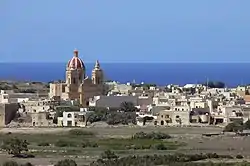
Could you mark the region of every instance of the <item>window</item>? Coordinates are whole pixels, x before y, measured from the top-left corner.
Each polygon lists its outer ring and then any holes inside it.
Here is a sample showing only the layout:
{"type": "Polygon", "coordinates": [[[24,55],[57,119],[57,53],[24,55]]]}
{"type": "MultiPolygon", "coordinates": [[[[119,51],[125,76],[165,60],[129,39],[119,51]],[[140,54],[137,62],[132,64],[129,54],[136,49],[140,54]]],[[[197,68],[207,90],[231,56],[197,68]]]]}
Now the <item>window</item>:
{"type": "Polygon", "coordinates": [[[73,117],[72,116],[70,113],[66,116],[69,118],[73,117]]]}
{"type": "Polygon", "coordinates": [[[176,119],[180,118],[178,114],[176,117],[176,119]]]}
{"type": "Polygon", "coordinates": [[[76,78],[73,78],[73,84],[76,84],[76,78]]]}
{"type": "Polygon", "coordinates": [[[62,87],[62,92],[65,93],[65,86],[62,87]]]}

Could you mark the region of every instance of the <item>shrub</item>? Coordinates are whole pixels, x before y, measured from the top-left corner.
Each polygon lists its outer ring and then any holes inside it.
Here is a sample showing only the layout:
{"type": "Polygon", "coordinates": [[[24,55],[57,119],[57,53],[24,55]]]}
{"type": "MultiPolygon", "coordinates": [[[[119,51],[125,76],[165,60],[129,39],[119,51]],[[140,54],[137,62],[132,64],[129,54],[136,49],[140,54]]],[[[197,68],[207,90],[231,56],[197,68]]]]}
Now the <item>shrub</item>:
{"type": "Polygon", "coordinates": [[[51,145],[47,142],[42,142],[37,145],[39,146],[49,146],[51,145]]]}
{"type": "Polygon", "coordinates": [[[66,160],[62,160],[58,162],[55,166],[77,166],[76,162],[74,160],[68,159],[64,159],[66,160]]]}
{"type": "Polygon", "coordinates": [[[206,157],[210,159],[215,158],[219,158],[219,155],[216,153],[208,153],[207,152],[206,157]]]}
{"type": "Polygon", "coordinates": [[[104,151],[101,155],[101,158],[104,159],[117,159],[118,157],[115,153],[109,150],[104,151]]]}
{"type": "Polygon", "coordinates": [[[83,142],[82,145],[83,148],[90,147],[94,148],[99,146],[98,145],[97,143],[86,142],[83,142]]]}
{"type": "Polygon", "coordinates": [[[244,130],[243,129],[243,124],[242,124],[239,122],[232,122],[234,123],[229,123],[224,129],[225,132],[236,132],[244,130]]]}
{"type": "Polygon", "coordinates": [[[8,161],[4,163],[3,162],[3,166],[18,166],[18,163],[13,161],[8,161]]]}
{"type": "Polygon", "coordinates": [[[124,147],[127,149],[140,150],[150,149],[151,147],[151,145],[129,145],[124,147]]]}
{"type": "Polygon", "coordinates": [[[73,129],[69,131],[69,133],[70,135],[83,136],[85,135],[90,136],[94,135],[94,133],[89,131],[85,131],[81,129],[73,129]]]}
{"type": "Polygon", "coordinates": [[[6,151],[10,154],[17,155],[21,154],[22,151],[28,151],[28,142],[26,140],[22,140],[17,138],[11,138],[13,139],[8,139],[4,140],[2,145],[1,148],[6,151]]]}
{"type": "Polygon", "coordinates": [[[76,144],[69,141],[63,140],[58,140],[55,144],[55,146],[60,147],[76,147],[77,145],[76,144]]]}
{"type": "Polygon", "coordinates": [[[155,147],[155,149],[160,150],[167,150],[168,148],[162,143],[158,144],[156,144],[155,147]]]}
{"type": "Polygon", "coordinates": [[[236,155],[236,158],[238,159],[242,159],[245,158],[241,155],[236,155]]]}

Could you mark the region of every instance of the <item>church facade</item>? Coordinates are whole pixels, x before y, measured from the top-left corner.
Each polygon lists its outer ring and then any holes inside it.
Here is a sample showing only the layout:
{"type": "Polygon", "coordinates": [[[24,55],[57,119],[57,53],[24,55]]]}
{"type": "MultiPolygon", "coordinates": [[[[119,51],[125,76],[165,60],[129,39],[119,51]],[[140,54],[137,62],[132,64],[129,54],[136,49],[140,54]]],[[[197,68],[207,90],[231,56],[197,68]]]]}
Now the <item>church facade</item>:
{"type": "Polygon", "coordinates": [[[91,98],[95,96],[102,95],[103,93],[104,78],[103,71],[100,67],[100,65],[99,61],[96,61],[94,68],[92,71],[91,79],[86,74],[86,70],[84,62],[79,58],[79,54],[78,50],[74,50],[74,55],[72,59],[67,63],[66,70],[66,78],[65,82],[55,82],[50,84],[50,88],[49,97],[51,98],[63,100],[78,100],[82,107],[83,106],[88,106],[89,98],[91,98]]]}

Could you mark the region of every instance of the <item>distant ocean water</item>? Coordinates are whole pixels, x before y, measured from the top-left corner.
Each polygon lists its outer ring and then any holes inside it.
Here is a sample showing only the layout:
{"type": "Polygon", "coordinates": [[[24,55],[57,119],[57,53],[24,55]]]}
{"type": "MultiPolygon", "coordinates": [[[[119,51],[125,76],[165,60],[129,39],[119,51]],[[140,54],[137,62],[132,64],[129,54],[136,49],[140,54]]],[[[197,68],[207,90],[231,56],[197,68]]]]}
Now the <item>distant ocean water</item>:
{"type": "MultiPolygon", "coordinates": [[[[176,84],[185,85],[183,84],[205,82],[206,80],[221,81],[225,82],[228,87],[236,86],[239,84],[246,84],[250,83],[250,74],[248,73],[250,70],[250,64],[246,63],[102,63],[101,66],[105,73],[106,79],[110,80],[114,80],[118,81],[122,83],[131,82],[134,80],[138,83],[142,82],[149,83],[155,83],[159,85],[176,84]]],[[[48,82],[54,80],[65,80],[65,71],[66,63],[0,63],[0,80],[18,80],[37,81],[48,82]]],[[[86,66],[88,76],[91,76],[91,72],[95,64],[87,63],[86,66]]]]}

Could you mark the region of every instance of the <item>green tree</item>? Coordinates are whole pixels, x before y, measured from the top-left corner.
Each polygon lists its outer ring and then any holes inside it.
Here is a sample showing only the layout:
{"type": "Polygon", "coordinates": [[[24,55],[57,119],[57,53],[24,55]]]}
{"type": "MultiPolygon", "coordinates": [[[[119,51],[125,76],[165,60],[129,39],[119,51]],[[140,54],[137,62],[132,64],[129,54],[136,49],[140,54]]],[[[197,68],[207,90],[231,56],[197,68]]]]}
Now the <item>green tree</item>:
{"type": "Polygon", "coordinates": [[[17,138],[14,138],[10,139],[4,140],[2,145],[1,148],[2,149],[6,151],[10,154],[16,155],[20,155],[23,151],[28,151],[28,142],[26,140],[22,140],[17,138]]]}
{"type": "Polygon", "coordinates": [[[100,121],[106,121],[108,113],[108,112],[112,112],[110,111],[106,108],[100,107],[89,107],[89,111],[86,115],[86,126],[88,122],[92,123],[100,121]]]}
{"type": "Polygon", "coordinates": [[[240,122],[232,122],[234,123],[229,123],[224,129],[225,132],[238,132],[243,130],[243,124],[240,122]]]}
{"type": "Polygon", "coordinates": [[[249,120],[245,122],[243,126],[245,128],[243,129],[249,130],[250,128],[250,120],[249,120]]]}
{"type": "Polygon", "coordinates": [[[58,162],[55,166],[77,166],[76,162],[74,160],[68,159],[64,159],[66,160],[62,160],[58,162]]]}
{"type": "Polygon", "coordinates": [[[135,112],[139,110],[134,106],[134,104],[132,102],[122,102],[120,106],[120,111],[127,112],[135,112]]]}

